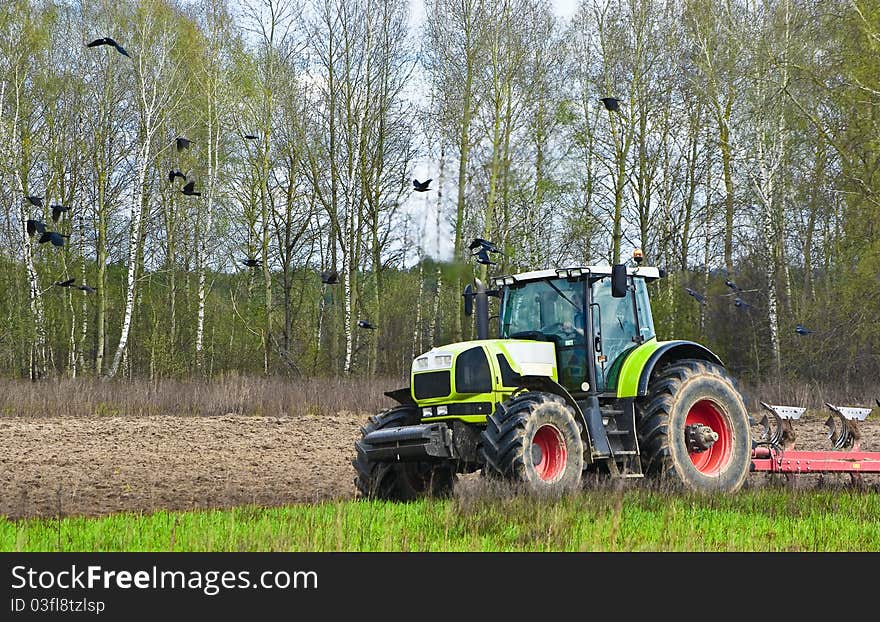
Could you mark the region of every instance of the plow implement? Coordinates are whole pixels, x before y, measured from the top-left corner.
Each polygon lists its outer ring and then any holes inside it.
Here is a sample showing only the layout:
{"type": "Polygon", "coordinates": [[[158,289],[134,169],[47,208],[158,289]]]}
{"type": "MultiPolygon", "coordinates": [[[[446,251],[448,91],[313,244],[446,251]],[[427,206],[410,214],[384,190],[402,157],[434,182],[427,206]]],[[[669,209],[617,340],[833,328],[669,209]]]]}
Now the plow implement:
{"type": "Polygon", "coordinates": [[[858,423],[865,420],[873,409],[863,408],[843,407],[825,403],[831,413],[825,423],[829,430],[827,434],[831,447],[828,451],[796,450],[796,436],[791,422],[799,419],[806,409],[797,407],[772,405],[760,402],[767,413],[758,423],[765,431],[753,442],[751,471],[759,472],[794,474],[813,473],[849,473],[856,482],[860,473],[880,473],[880,452],[861,451],[858,423]]]}

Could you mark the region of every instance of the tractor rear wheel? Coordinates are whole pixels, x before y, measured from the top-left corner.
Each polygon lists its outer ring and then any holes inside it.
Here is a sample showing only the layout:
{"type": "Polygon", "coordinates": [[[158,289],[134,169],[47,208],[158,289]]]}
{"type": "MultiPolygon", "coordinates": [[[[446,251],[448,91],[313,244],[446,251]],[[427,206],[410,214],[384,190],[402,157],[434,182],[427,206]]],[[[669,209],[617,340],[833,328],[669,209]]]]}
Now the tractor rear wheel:
{"type": "MultiPolygon", "coordinates": [[[[371,460],[367,457],[362,441],[355,443],[357,455],[352,462],[357,474],[354,481],[360,498],[391,500],[396,501],[409,501],[424,497],[447,497],[453,490],[455,479],[455,466],[448,462],[415,461],[409,462],[382,462],[371,460]]],[[[417,424],[420,420],[418,409],[414,406],[402,405],[388,410],[372,417],[367,425],[361,429],[362,437],[376,430],[417,424]]]]}
{"type": "Polygon", "coordinates": [[[580,488],[584,447],[579,427],[570,409],[558,395],[531,391],[516,395],[501,405],[487,419],[487,428],[480,434],[485,475],[522,483],[532,492],[565,492],[580,488]]]}
{"type": "Polygon", "coordinates": [[[734,492],[742,487],[750,470],[751,458],[751,438],[748,412],[733,380],[721,366],[702,360],[680,360],[664,368],[650,380],[647,396],[636,402],[637,426],[643,473],[666,482],[699,492],[719,491],[734,492]]]}

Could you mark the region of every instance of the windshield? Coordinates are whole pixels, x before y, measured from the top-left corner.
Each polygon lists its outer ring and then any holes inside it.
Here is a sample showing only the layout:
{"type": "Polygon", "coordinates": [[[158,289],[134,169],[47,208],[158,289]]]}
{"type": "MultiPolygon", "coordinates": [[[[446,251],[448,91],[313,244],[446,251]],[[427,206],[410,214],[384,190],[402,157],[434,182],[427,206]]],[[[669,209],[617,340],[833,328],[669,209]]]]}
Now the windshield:
{"type": "Polygon", "coordinates": [[[506,292],[502,314],[501,338],[508,338],[521,333],[538,332],[549,334],[559,333],[561,328],[569,329],[578,328],[583,332],[583,303],[582,298],[583,282],[570,282],[565,278],[531,282],[519,287],[511,288],[506,292]]]}

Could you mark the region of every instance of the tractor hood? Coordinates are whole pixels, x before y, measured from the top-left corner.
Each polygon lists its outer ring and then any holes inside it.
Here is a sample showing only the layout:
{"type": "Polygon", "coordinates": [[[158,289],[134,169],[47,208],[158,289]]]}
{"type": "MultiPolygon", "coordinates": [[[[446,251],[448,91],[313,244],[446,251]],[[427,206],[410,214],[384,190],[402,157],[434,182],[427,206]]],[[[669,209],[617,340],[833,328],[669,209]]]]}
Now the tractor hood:
{"type": "Polygon", "coordinates": [[[473,396],[516,388],[516,378],[521,375],[544,376],[558,380],[556,359],[554,345],[548,342],[513,339],[486,339],[448,344],[434,348],[417,357],[412,363],[411,378],[412,396],[418,402],[457,399],[467,399],[473,396]]]}

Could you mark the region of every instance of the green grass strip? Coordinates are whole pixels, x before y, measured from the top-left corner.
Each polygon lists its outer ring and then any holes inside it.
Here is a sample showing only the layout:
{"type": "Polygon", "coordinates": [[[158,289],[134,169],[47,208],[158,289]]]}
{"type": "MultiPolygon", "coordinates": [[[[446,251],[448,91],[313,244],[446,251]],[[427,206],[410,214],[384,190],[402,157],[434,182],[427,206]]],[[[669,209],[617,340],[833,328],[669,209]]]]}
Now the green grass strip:
{"type": "Polygon", "coordinates": [[[515,496],[398,503],[356,501],[271,508],[243,507],[226,510],[112,515],[98,518],[72,517],[13,521],[0,518],[0,547],[2,551],[78,552],[137,551],[726,551],[880,551],[880,495],[872,492],[824,491],[748,491],[728,496],[674,494],[635,490],[589,492],[554,500],[515,496]]]}

